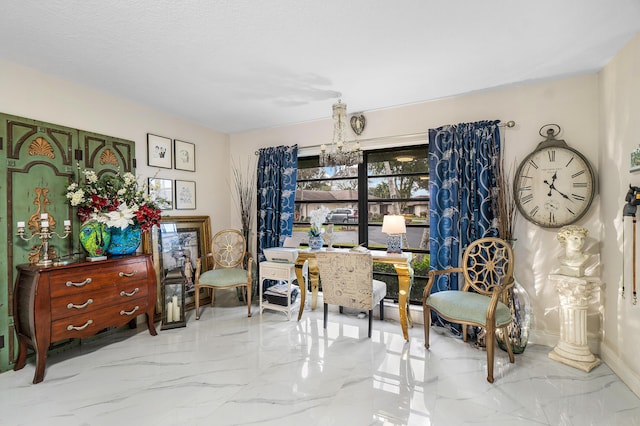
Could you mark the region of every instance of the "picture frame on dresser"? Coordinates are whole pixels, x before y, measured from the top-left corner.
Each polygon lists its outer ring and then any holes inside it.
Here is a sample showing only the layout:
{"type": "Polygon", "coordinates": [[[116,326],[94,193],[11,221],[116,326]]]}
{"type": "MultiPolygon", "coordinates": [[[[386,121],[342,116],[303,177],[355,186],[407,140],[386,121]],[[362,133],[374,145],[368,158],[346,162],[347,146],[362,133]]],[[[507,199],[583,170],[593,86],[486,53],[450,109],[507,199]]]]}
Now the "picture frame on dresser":
{"type": "Polygon", "coordinates": [[[195,145],[196,144],[175,139],[174,142],[174,168],[177,170],[183,170],[188,171],[195,172],[195,145]]]}
{"type": "MultiPolygon", "coordinates": [[[[202,258],[202,271],[213,269],[213,262],[211,258],[204,255],[211,252],[211,229],[209,216],[163,216],[158,227],[153,227],[150,232],[142,233],[142,248],[144,253],[151,254],[157,278],[158,296],[156,307],[156,317],[161,318],[164,311],[161,284],[171,278],[177,269],[185,280],[185,300],[184,311],[195,309],[194,278],[196,259],[202,258]]],[[[210,303],[210,295],[201,296],[201,304],[210,303]]]]}
{"type": "Polygon", "coordinates": [[[169,138],[149,133],[147,135],[147,162],[148,166],[153,167],[166,168],[171,169],[173,164],[172,159],[172,140],[169,138]]]}

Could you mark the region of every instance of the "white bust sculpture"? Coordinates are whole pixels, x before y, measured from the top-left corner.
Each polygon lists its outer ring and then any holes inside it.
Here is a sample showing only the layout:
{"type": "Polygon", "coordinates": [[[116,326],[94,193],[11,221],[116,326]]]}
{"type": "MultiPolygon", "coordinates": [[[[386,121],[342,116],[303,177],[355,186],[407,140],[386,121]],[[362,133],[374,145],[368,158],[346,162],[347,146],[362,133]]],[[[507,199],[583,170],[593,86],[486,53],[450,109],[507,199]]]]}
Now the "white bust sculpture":
{"type": "Polygon", "coordinates": [[[567,275],[579,277],[584,275],[584,266],[589,256],[581,251],[584,244],[586,236],[588,235],[588,230],[582,226],[574,225],[570,225],[561,228],[557,235],[557,238],[565,249],[565,253],[559,257],[561,273],[567,275]]]}

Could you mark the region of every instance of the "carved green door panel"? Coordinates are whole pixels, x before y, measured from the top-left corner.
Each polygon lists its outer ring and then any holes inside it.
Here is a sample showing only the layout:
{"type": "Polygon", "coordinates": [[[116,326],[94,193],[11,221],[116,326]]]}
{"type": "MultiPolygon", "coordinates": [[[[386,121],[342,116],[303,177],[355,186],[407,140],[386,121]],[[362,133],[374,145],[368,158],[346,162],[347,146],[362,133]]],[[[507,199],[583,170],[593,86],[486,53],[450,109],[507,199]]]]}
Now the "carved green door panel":
{"type": "Polygon", "coordinates": [[[135,173],[135,142],[108,136],[82,131],[80,131],[80,137],[81,149],[83,153],[84,167],[95,170],[99,176],[106,172],[116,173],[118,171],[135,173]]]}
{"type": "Polygon", "coordinates": [[[41,213],[48,213],[50,230],[64,236],[64,220],[70,219],[72,223],[72,234],[64,240],[55,236],[49,240],[49,258],[83,251],[77,237],[80,223],[75,210],[67,203],[66,190],[71,180],[77,181],[80,168],[94,169],[98,174],[113,173],[118,170],[135,173],[135,142],[11,115],[0,114],[0,221],[5,222],[0,228],[0,241],[8,241],[6,245],[0,243],[0,343],[0,371],[8,370],[16,358],[13,315],[13,286],[16,276],[16,265],[23,263],[35,263],[42,256],[42,245],[38,235],[27,242],[18,237],[17,221],[25,222],[25,238],[39,232],[41,213]]]}
{"type": "MultiPolygon", "coordinates": [[[[2,245],[0,277],[7,277],[0,290],[0,333],[5,336],[5,347],[0,352],[0,368],[4,370],[14,361],[13,319],[13,284],[15,280],[16,265],[23,263],[34,263],[43,255],[43,246],[39,236],[35,236],[29,241],[25,241],[18,236],[17,221],[25,222],[25,237],[30,237],[40,230],[41,214],[47,213],[50,229],[64,236],[63,221],[72,218],[73,212],[67,202],[65,195],[69,180],[73,173],[73,153],[78,144],[78,130],[14,116],[0,115],[0,135],[3,141],[1,176],[4,183],[1,189],[3,198],[7,202],[2,207],[3,216],[6,220],[6,226],[0,227],[7,234],[0,237],[9,242],[6,246],[2,245]]],[[[54,257],[73,252],[74,238],[60,239],[55,237],[50,240],[48,255],[54,257]]]]}

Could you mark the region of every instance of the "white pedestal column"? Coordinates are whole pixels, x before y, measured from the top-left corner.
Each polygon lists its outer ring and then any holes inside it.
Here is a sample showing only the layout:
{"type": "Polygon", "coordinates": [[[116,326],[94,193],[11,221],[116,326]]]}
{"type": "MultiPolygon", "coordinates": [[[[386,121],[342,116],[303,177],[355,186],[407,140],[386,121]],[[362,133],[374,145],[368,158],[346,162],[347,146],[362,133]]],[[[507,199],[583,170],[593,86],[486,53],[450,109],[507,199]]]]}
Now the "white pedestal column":
{"type": "Polygon", "coordinates": [[[593,295],[599,291],[600,279],[596,277],[575,277],[556,274],[549,275],[549,280],[556,288],[559,295],[560,305],[560,340],[553,350],[548,354],[551,359],[582,370],[588,372],[600,364],[600,360],[591,353],[587,341],[587,309],[593,295]]]}

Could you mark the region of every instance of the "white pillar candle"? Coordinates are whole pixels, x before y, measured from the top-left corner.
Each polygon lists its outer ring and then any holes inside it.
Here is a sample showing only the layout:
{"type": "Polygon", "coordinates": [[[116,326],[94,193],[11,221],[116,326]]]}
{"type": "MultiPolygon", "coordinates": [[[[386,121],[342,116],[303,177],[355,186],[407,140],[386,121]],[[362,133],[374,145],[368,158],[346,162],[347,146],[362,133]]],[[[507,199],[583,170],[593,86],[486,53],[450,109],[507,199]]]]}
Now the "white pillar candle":
{"type": "Polygon", "coordinates": [[[176,303],[173,307],[173,320],[176,321],[180,321],[181,318],[180,313],[180,306],[177,304],[176,303]]]}
{"type": "Polygon", "coordinates": [[[47,227],[48,229],[49,225],[49,222],[47,220],[43,220],[41,223],[41,227],[44,227],[42,228],[47,227]]]}
{"type": "Polygon", "coordinates": [[[25,223],[24,221],[21,221],[17,222],[17,227],[19,228],[23,228],[25,227],[25,223]]]}
{"type": "Polygon", "coordinates": [[[41,220],[48,220],[48,214],[46,213],[42,213],[40,216],[41,220]]]}
{"type": "Polygon", "coordinates": [[[167,304],[166,313],[166,321],[167,323],[172,322],[174,321],[173,316],[173,304],[172,302],[168,302],[167,304]]]}
{"type": "Polygon", "coordinates": [[[64,226],[69,226],[71,225],[71,221],[69,220],[64,220],[64,226]]]}

